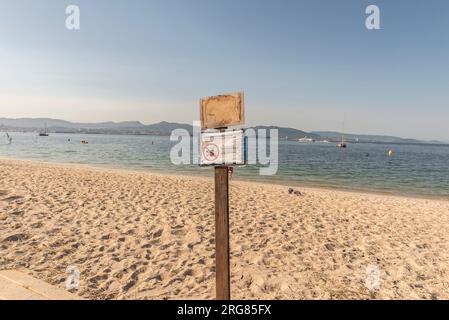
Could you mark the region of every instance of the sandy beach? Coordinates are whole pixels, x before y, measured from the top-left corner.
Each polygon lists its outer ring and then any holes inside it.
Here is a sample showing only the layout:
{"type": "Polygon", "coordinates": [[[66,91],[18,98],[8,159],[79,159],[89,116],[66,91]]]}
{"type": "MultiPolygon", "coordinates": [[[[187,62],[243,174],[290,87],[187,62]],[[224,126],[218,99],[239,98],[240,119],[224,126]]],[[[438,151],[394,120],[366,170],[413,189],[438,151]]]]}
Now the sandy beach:
{"type": "MultiPolygon", "coordinates": [[[[213,299],[215,295],[214,250],[214,204],[212,179],[162,175],[128,171],[12,160],[0,160],[0,269],[17,269],[64,289],[68,266],[76,266],[81,272],[79,295],[91,299],[213,299]]],[[[232,297],[236,299],[449,299],[449,200],[425,199],[300,187],[303,196],[289,195],[285,186],[231,181],[231,241],[232,297]],[[380,284],[379,290],[369,290],[366,285],[367,268],[379,268],[380,284]]]]}

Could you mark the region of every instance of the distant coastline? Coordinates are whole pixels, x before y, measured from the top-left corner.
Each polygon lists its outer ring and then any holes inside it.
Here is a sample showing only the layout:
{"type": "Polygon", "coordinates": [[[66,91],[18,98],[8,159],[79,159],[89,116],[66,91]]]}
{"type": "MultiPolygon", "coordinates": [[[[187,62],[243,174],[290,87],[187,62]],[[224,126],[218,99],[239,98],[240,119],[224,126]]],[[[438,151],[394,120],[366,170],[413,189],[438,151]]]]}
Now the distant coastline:
{"type": "MultiPolygon", "coordinates": [[[[119,135],[170,136],[171,132],[176,129],[184,129],[192,134],[193,130],[192,125],[182,123],[162,121],[158,123],[146,125],[138,121],[112,122],[88,123],[76,123],[58,119],[44,118],[22,118],[16,119],[0,118],[0,132],[37,132],[41,131],[43,127],[47,127],[50,133],[79,134],[96,134],[119,135]]],[[[343,134],[347,143],[378,143],[401,144],[420,144],[443,145],[449,145],[447,142],[434,140],[430,141],[406,138],[384,135],[375,135],[344,133],[329,131],[317,131],[307,132],[299,129],[276,126],[257,125],[251,128],[257,129],[277,129],[280,140],[297,141],[300,139],[306,139],[312,142],[339,142],[343,134]]]]}

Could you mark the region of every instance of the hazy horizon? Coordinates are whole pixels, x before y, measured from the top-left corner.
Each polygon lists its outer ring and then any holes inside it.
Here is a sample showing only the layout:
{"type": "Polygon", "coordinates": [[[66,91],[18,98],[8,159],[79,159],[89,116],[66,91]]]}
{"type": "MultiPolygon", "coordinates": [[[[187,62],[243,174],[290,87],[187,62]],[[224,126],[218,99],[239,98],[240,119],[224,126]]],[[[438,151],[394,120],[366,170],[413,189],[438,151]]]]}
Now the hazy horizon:
{"type": "MultiPolygon", "coordinates": [[[[438,142],[449,143],[449,140],[427,139],[420,139],[415,137],[411,137],[397,136],[390,134],[386,133],[374,134],[362,132],[343,132],[340,130],[305,130],[299,127],[290,126],[286,126],[270,123],[256,123],[251,126],[269,126],[287,128],[299,130],[303,131],[307,133],[324,132],[332,132],[349,135],[372,136],[377,136],[392,137],[404,139],[411,139],[418,140],[424,142],[438,142]]],[[[65,121],[71,123],[90,124],[113,123],[133,122],[137,122],[143,125],[149,125],[158,124],[162,122],[173,123],[177,123],[183,125],[193,125],[193,122],[189,123],[186,122],[174,121],[167,119],[155,122],[147,122],[139,120],[133,119],[135,120],[113,121],[109,120],[95,121],[73,121],[65,119],[59,119],[48,117],[30,117],[12,118],[0,117],[0,119],[3,118],[10,120],[20,120],[25,119],[38,120],[42,120],[65,121]]],[[[199,122],[201,120],[198,119],[193,121],[199,122]]],[[[0,125],[2,125],[1,121],[0,125]]]]}
{"type": "Polygon", "coordinates": [[[247,125],[272,125],[295,128],[306,131],[342,131],[342,123],[345,119],[345,132],[373,135],[385,135],[424,140],[449,141],[449,129],[447,125],[449,93],[449,21],[446,16],[449,6],[448,1],[384,1],[286,1],[280,2],[256,0],[216,2],[197,0],[190,2],[176,0],[152,1],[86,1],[19,0],[2,4],[1,30],[5,30],[0,47],[0,117],[13,118],[29,117],[63,119],[74,122],[137,121],[152,123],[163,121],[189,123],[199,118],[199,99],[204,96],[244,90],[247,125]],[[65,7],[70,4],[79,5],[81,12],[81,31],[70,31],[65,28],[65,7]],[[366,30],[365,25],[365,8],[371,4],[379,5],[381,13],[381,30],[366,30]]]}

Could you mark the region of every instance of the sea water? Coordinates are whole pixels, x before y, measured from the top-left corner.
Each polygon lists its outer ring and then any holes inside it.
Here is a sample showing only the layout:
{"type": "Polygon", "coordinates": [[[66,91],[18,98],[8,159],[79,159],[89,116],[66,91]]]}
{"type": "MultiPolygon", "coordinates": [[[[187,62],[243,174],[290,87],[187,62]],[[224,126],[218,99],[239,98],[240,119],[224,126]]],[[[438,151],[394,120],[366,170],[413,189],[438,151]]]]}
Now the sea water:
{"type": "MultiPolygon", "coordinates": [[[[260,176],[257,166],[237,167],[233,175],[238,179],[287,184],[298,186],[304,185],[311,186],[333,187],[344,189],[383,192],[397,194],[449,197],[449,145],[433,145],[354,143],[349,143],[347,149],[339,149],[332,143],[302,143],[294,141],[279,141],[279,161],[277,174],[270,176],[260,176]],[[391,147],[395,154],[389,158],[388,151],[391,147]]],[[[169,137],[151,136],[72,134],[52,134],[48,137],[40,137],[35,133],[10,133],[13,140],[9,146],[5,133],[0,133],[0,157],[9,158],[38,160],[51,162],[85,164],[95,166],[180,174],[212,176],[212,168],[200,168],[196,165],[173,165],[170,160],[169,150],[177,142],[171,142],[169,137]],[[88,144],[81,144],[82,140],[88,141],[88,144]]]]}

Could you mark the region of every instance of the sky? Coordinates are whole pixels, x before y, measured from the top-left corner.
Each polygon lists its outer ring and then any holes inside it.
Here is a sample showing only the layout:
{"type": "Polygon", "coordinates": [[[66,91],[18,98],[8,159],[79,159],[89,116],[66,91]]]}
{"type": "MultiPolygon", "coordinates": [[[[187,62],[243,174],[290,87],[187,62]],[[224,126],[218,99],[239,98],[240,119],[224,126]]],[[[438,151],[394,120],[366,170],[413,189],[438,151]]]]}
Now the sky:
{"type": "Polygon", "coordinates": [[[82,122],[138,120],[146,124],[165,121],[190,123],[199,118],[199,98],[206,96],[244,90],[247,125],[263,124],[285,126],[306,130],[342,130],[344,121],[345,132],[394,135],[408,138],[449,140],[449,1],[443,0],[343,0],[292,0],[69,0],[0,0],[0,117],[48,117],[82,122]],[[71,31],[65,27],[66,7],[71,4],[79,5],[81,30],[71,31]],[[380,30],[369,30],[365,27],[366,7],[372,3],[380,8],[380,30]]]}

